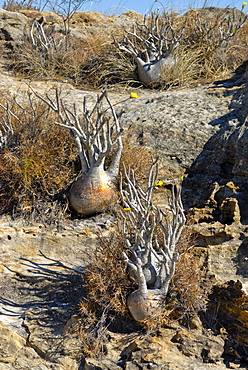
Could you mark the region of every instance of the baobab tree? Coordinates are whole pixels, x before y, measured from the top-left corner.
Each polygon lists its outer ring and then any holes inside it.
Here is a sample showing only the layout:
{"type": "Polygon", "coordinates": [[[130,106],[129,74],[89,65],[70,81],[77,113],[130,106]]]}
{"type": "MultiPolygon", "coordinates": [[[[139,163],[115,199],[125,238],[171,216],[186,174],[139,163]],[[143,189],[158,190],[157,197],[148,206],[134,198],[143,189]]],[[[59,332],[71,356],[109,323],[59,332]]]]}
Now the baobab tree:
{"type": "Polygon", "coordinates": [[[184,31],[184,24],[177,32],[172,23],[171,16],[165,13],[162,17],[157,12],[152,12],[150,19],[145,16],[142,24],[136,23],[132,32],[125,30],[124,40],[120,41],[114,40],[120,50],[133,56],[137,64],[138,77],[140,81],[147,85],[157,82],[160,79],[166,65],[171,66],[175,65],[176,61],[174,54],[175,49],[178,47],[180,39],[181,39],[184,31]]]}
{"type": "Polygon", "coordinates": [[[127,299],[127,305],[134,319],[138,321],[143,320],[161,308],[168,291],[169,285],[175,271],[175,267],[178,256],[176,252],[176,246],[186,221],[182,204],[180,186],[173,186],[171,196],[169,200],[170,211],[170,215],[153,205],[151,199],[154,186],[157,176],[157,168],[156,161],[153,161],[149,173],[146,189],[142,189],[136,179],[134,172],[128,172],[124,167],[125,179],[126,184],[120,183],[120,191],[124,209],[121,213],[123,221],[123,234],[127,245],[131,253],[130,259],[124,252],[123,256],[128,266],[130,273],[135,279],[138,285],[138,289],[131,293],[127,299]]]}
{"type": "Polygon", "coordinates": [[[90,111],[87,109],[86,98],[84,98],[83,105],[83,111],[80,115],[75,104],[70,108],[66,105],[60,97],[57,88],[55,100],[48,96],[44,97],[36,92],[34,93],[53,110],[57,114],[59,121],[55,123],[69,130],[75,141],[80,159],[81,163],[81,172],[70,188],[68,196],[70,202],[73,208],[79,213],[83,215],[88,216],[107,210],[113,203],[116,199],[116,183],[119,171],[119,167],[122,149],[121,128],[114,108],[105,90],[98,96],[95,105],[90,111]],[[111,153],[112,159],[106,168],[106,159],[111,153]],[[105,100],[105,106],[102,105],[105,100]]]}

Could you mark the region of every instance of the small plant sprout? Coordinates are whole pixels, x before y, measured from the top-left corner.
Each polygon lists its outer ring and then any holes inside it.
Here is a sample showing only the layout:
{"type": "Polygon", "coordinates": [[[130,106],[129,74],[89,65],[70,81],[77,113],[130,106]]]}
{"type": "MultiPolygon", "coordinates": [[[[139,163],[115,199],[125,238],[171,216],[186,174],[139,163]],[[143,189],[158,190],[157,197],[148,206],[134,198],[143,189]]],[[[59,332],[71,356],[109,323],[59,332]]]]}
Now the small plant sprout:
{"type": "Polygon", "coordinates": [[[122,149],[121,129],[119,123],[116,113],[112,104],[108,97],[106,90],[99,95],[95,104],[91,111],[88,110],[86,104],[86,98],[84,98],[83,105],[83,112],[80,117],[74,104],[72,109],[67,108],[59,95],[58,89],[56,92],[56,97],[55,101],[47,95],[46,98],[36,93],[35,94],[53,110],[57,113],[60,121],[55,123],[68,129],[71,133],[75,141],[78,151],[81,163],[81,173],[73,183],[69,191],[69,200],[73,208],[80,214],[87,216],[102,212],[110,208],[116,199],[116,183],[119,172],[119,166],[122,149]],[[106,170],[105,163],[106,157],[113,153],[114,152],[112,159],[106,170]],[[105,101],[105,107],[103,107],[103,101],[105,101]]]}
{"type": "Polygon", "coordinates": [[[173,54],[174,51],[179,44],[179,42],[182,37],[184,29],[184,25],[177,32],[172,25],[172,17],[166,13],[161,16],[156,12],[152,12],[150,20],[145,15],[143,24],[137,23],[133,30],[133,32],[125,31],[125,35],[122,42],[114,40],[120,50],[134,56],[137,64],[138,73],[138,77],[141,82],[147,85],[157,82],[160,78],[165,66],[171,66],[175,64],[176,60],[173,54]]]}
{"type": "Polygon", "coordinates": [[[170,282],[175,272],[175,265],[178,257],[175,249],[186,221],[181,199],[181,191],[179,186],[173,186],[171,196],[169,200],[170,213],[167,214],[160,209],[154,206],[151,199],[158,172],[157,160],[154,160],[150,168],[146,189],[142,189],[136,180],[135,173],[128,171],[124,168],[124,172],[126,180],[124,185],[122,179],[120,185],[120,192],[125,211],[121,211],[123,221],[122,225],[124,237],[131,254],[130,258],[123,251],[123,256],[128,266],[130,274],[136,281],[138,285],[138,289],[131,293],[127,299],[127,304],[133,318],[138,321],[144,320],[148,317],[153,315],[162,308],[164,299],[167,294],[170,282]]]}

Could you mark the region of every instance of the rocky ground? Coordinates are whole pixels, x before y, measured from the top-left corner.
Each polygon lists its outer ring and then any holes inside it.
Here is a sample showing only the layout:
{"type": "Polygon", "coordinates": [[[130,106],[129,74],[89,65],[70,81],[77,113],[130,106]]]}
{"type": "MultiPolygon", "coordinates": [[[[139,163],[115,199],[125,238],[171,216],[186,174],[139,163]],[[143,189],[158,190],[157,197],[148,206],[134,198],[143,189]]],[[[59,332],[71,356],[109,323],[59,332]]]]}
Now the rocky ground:
{"type": "MultiPolygon", "coordinates": [[[[187,89],[159,92],[146,89],[136,89],[139,99],[129,99],[131,88],[121,90],[112,88],[109,92],[110,99],[114,102],[124,129],[124,137],[139,149],[146,147],[160,158],[159,177],[166,184],[155,192],[156,202],[163,207],[165,203],[164,194],[166,186],[176,181],[182,182],[184,207],[191,217],[197,236],[195,250],[202,259],[208,278],[213,282],[213,290],[209,300],[208,309],[213,320],[212,330],[202,324],[199,317],[197,322],[189,328],[183,327],[174,321],[154,334],[144,335],[138,330],[128,333],[109,332],[104,356],[100,359],[82,358],[82,341],[71,329],[76,318],[76,308],[83,295],[82,285],[83,269],[98,243],[96,230],[107,236],[112,229],[116,217],[109,213],[85,219],[68,220],[53,226],[42,224],[30,224],[5,216],[0,219],[0,368],[5,370],[28,370],[121,369],[132,370],[141,369],[194,370],[237,368],[244,369],[248,367],[248,313],[247,309],[248,273],[247,263],[248,217],[246,209],[248,193],[247,179],[248,175],[247,158],[248,131],[246,122],[248,93],[246,85],[238,86],[234,84],[227,88],[224,84],[203,86],[187,89]]],[[[85,91],[75,88],[67,82],[49,81],[32,81],[30,86],[41,93],[52,92],[56,86],[60,86],[67,102],[81,103],[83,96],[87,95],[89,102],[94,102],[96,91],[85,91]]],[[[2,67],[0,75],[0,89],[7,96],[16,95],[23,100],[29,87],[26,81],[14,77],[2,67]]]]}

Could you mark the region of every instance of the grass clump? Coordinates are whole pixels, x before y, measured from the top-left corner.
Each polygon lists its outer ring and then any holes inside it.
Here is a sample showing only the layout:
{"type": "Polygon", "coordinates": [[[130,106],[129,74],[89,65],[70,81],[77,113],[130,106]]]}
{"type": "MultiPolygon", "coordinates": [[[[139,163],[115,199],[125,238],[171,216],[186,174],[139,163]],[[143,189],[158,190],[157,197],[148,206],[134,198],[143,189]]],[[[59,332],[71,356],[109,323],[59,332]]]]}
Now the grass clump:
{"type": "Polygon", "coordinates": [[[115,332],[126,333],[137,330],[137,325],[130,317],[126,304],[126,297],[134,288],[134,282],[129,279],[124,261],[122,257],[122,252],[127,249],[124,244],[124,240],[116,227],[115,231],[107,237],[98,236],[98,245],[92,254],[89,256],[90,262],[86,267],[86,271],[84,275],[84,287],[86,291],[86,296],[79,305],[79,318],[75,329],[84,344],[83,350],[85,356],[93,357],[97,357],[104,353],[105,344],[108,339],[108,330],[115,332]]]}
{"type": "Polygon", "coordinates": [[[0,204],[1,214],[9,214],[15,217],[20,216],[26,219],[31,219],[35,221],[39,221],[43,219],[54,221],[56,217],[64,215],[67,207],[66,199],[63,203],[58,202],[59,194],[63,193],[67,186],[76,177],[76,151],[69,133],[59,127],[55,124],[56,118],[45,105],[30,97],[29,102],[22,105],[16,100],[10,102],[8,106],[9,111],[8,113],[3,109],[0,110],[0,125],[2,134],[4,134],[3,128],[6,121],[11,125],[12,131],[8,135],[7,143],[1,147],[0,166],[0,178],[1,183],[0,204]]]}
{"type": "Polygon", "coordinates": [[[8,0],[3,2],[3,9],[14,12],[21,10],[37,10],[38,8],[35,1],[33,0],[24,0],[20,1],[16,0],[8,0]]]}
{"type": "Polygon", "coordinates": [[[117,82],[134,80],[135,76],[133,70],[133,66],[130,60],[120,55],[113,45],[113,37],[111,31],[105,28],[101,29],[100,24],[98,32],[93,33],[85,30],[82,37],[78,37],[65,32],[62,24],[57,27],[44,23],[39,24],[35,19],[34,21],[35,27],[30,26],[30,30],[24,32],[22,41],[10,55],[12,61],[11,68],[16,75],[32,79],[39,78],[67,80],[77,86],[99,87],[105,84],[112,84],[117,82]]]}

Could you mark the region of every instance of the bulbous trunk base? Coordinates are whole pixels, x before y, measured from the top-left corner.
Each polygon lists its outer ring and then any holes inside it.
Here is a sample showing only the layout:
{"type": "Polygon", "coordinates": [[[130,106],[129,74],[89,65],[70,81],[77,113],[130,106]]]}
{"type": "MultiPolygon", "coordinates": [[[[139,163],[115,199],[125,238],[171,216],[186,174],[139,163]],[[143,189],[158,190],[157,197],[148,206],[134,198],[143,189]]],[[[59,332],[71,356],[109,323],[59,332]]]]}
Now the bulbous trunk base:
{"type": "Polygon", "coordinates": [[[132,316],[136,321],[141,321],[155,314],[162,308],[164,297],[159,290],[153,289],[155,290],[148,290],[146,294],[142,294],[139,289],[130,294],[127,299],[127,305],[132,316]]]}
{"type": "Polygon", "coordinates": [[[95,171],[78,177],[78,179],[73,183],[69,192],[69,200],[72,207],[79,213],[83,215],[88,216],[108,210],[117,200],[116,192],[116,188],[111,179],[105,171],[95,171]]]}
{"type": "Polygon", "coordinates": [[[147,85],[149,85],[153,83],[159,82],[164,71],[166,66],[170,68],[176,64],[176,58],[172,55],[170,54],[158,60],[153,60],[147,63],[143,61],[139,58],[137,58],[138,70],[138,77],[140,81],[147,85]]]}

